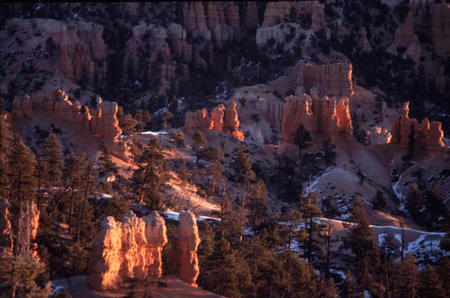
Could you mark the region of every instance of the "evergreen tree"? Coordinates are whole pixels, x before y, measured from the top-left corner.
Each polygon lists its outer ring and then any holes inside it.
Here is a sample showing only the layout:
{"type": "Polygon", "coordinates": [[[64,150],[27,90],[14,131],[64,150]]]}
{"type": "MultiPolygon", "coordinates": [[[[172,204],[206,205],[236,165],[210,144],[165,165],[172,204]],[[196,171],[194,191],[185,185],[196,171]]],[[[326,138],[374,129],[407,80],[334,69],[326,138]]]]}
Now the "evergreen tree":
{"type": "Polygon", "coordinates": [[[202,147],[207,145],[207,141],[204,134],[200,131],[196,131],[198,132],[194,133],[193,138],[192,136],[193,142],[193,149],[197,151],[202,148],[202,147]]]}
{"type": "Polygon", "coordinates": [[[252,190],[249,196],[249,201],[248,208],[250,211],[250,223],[252,227],[256,227],[258,225],[262,224],[267,218],[267,197],[268,195],[266,185],[262,179],[258,179],[257,183],[254,185],[252,190]]]}
{"type": "Polygon", "coordinates": [[[249,192],[249,186],[250,182],[256,178],[256,174],[252,169],[252,163],[246,146],[235,148],[233,156],[232,167],[235,173],[235,178],[239,184],[241,191],[241,197],[239,205],[240,210],[239,217],[240,229],[241,233],[240,237],[240,241],[242,241],[245,221],[246,221],[247,195],[248,190],[249,192]]]}
{"type": "Polygon", "coordinates": [[[407,199],[406,206],[406,208],[413,219],[417,219],[420,214],[420,211],[422,206],[423,200],[423,196],[417,185],[415,183],[411,185],[411,189],[407,199]]]}
{"type": "Polygon", "coordinates": [[[8,193],[8,157],[11,143],[12,139],[12,134],[10,130],[10,126],[6,119],[0,115],[0,196],[6,197],[8,193]]]}
{"type": "Polygon", "coordinates": [[[163,155],[161,143],[157,139],[153,139],[141,155],[135,161],[138,168],[134,172],[131,181],[131,186],[132,192],[138,196],[140,205],[146,203],[150,208],[158,210],[161,206],[162,192],[161,194],[162,188],[165,184],[167,177],[168,165],[163,155]]]}
{"type": "Polygon", "coordinates": [[[41,187],[60,186],[62,181],[63,158],[63,154],[61,146],[55,134],[51,134],[44,140],[44,146],[40,154],[37,159],[36,176],[37,180],[38,202],[39,206],[42,198],[40,193],[41,187]]]}
{"type": "Polygon", "coordinates": [[[415,258],[412,254],[407,254],[403,260],[395,265],[392,277],[392,297],[417,297],[417,288],[419,280],[419,272],[417,267],[415,263],[415,258]]]}
{"type": "Polygon", "coordinates": [[[103,147],[101,152],[98,158],[98,174],[101,181],[99,185],[100,190],[108,193],[111,192],[111,185],[112,177],[116,178],[115,177],[118,173],[118,169],[116,165],[112,160],[110,152],[104,147],[103,147]]]}
{"type": "Polygon", "coordinates": [[[418,297],[424,297],[443,298],[447,297],[443,288],[443,283],[436,271],[431,265],[427,264],[424,271],[420,273],[419,277],[418,292],[418,297]]]}
{"type": "Polygon", "coordinates": [[[347,238],[344,238],[344,246],[351,249],[353,256],[350,265],[353,266],[360,289],[361,296],[368,289],[369,283],[373,276],[379,265],[379,253],[377,245],[372,239],[373,232],[367,220],[366,215],[362,207],[362,204],[358,196],[353,197],[352,221],[354,225],[349,232],[347,238]]]}
{"type": "Polygon", "coordinates": [[[383,192],[380,187],[379,189],[378,187],[376,195],[373,201],[373,207],[375,210],[379,210],[383,209],[386,205],[386,201],[383,195],[383,192]]]}
{"type": "Polygon", "coordinates": [[[436,227],[439,218],[446,215],[445,208],[444,199],[436,183],[433,183],[431,191],[428,192],[426,203],[427,210],[429,214],[429,219],[427,223],[430,228],[436,227]]]}
{"type": "Polygon", "coordinates": [[[300,211],[296,208],[295,208],[288,210],[282,214],[281,220],[286,224],[281,226],[281,233],[283,237],[285,243],[287,243],[289,253],[292,253],[292,242],[296,239],[297,229],[299,225],[302,220],[302,215],[300,211]]]}
{"type": "Polygon", "coordinates": [[[212,176],[211,183],[211,194],[215,194],[217,181],[220,181],[224,168],[224,156],[221,150],[217,147],[210,147],[208,151],[208,158],[211,162],[212,164],[208,167],[207,172],[212,176]]]}
{"type": "Polygon", "coordinates": [[[232,249],[230,243],[225,239],[223,238],[215,242],[214,250],[208,259],[204,264],[202,272],[202,278],[198,281],[200,286],[213,292],[222,295],[230,297],[240,297],[247,296],[252,288],[252,281],[249,268],[245,260],[237,255],[232,249]]]}
{"type": "Polygon", "coordinates": [[[298,208],[302,215],[302,217],[305,222],[305,227],[300,230],[299,243],[299,247],[301,247],[304,253],[304,256],[308,261],[311,265],[318,265],[322,258],[323,258],[323,254],[321,246],[322,240],[321,242],[320,234],[324,227],[323,225],[317,222],[317,218],[324,216],[321,211],[317,205],[317,193],[310,192],[306,198],[301,197],[299,203],[299,208],[298,208]]]}
{"type": "Polygon", "coordinates": [[[24,255],[9,255],[5,254],[0,256],[0,293],[2,297],[49,297],[51,288],[49,282],[45,285],[41,286],[36,283],[37,277],[46,270],[44,265],[34,259],[34,257],[28,254],[24,255]]]}
{"type": "Polygon", "coordinates": [[[342,296],[345,297],[349,298],[350,297],[356,297],[357,284],[350,270],[347,269],[345,276],[345,279],[344,284],[342,290],[342,296]]]}
{"type": "Polygon", "coordinates": [[[143,131],[151,121],[151,115],[148,110],[144,110],[138,109],[140,110],[137,110],[135,117],[134,117],[137,122],[136,127],[137,131],[143,131]]]}

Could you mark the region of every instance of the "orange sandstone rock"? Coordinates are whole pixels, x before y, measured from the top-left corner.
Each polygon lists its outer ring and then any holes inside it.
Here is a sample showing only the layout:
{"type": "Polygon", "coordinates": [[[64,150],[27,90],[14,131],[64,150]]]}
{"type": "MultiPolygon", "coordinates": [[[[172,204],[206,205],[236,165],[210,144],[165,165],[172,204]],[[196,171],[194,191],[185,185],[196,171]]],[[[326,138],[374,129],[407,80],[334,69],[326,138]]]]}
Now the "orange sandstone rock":
{"type": "Polygon", "coordinates": [[[4,198],[0,198],[0,255],[7,254],[11,254],[13,250],[13,245],[12,230],[11,223],[9,217],[10,212],[9,211],[9,204],[8,200],[4,198]]]}
{"type": "Polygon", "coordinates": [[[179,224],[177,230],[175,239],[174,262],[176,262],[178,276],[187,283],[192,286],[197,287],[196,281],[199,274],[199,264],[197,250],[201,240],[198,233],[197,221],[193,213],[189,212],[181,212],[179,216],[179,224]]]}
{"type": "Polygon", "coordinates": [[[409,118],[409,102],[406,102],[403,107],[402,114],[396,118],[392,131],[392,139],[391,143],[406,146],[408,145],[411,137],[417,141],[419,145],[425,146],[429,149],[442,147],[446,147],[442,140],[444,135],[441,122],[434,121],[430,123],[427,118],[423,119],[420,126],[417,119],[409,118]]]}
{"type": "Polygon", "coordinates": [[[155,211],[143,218],[139,218],[130,210],[124,217],[121,223],[115,221],[113,217],[106,218],[102,224],[102,230],[94,242],[94,262],[91,267],[91,272],[88,278],[88,284],[93,288],[100,290],[106,290],[120,287],[127,280],[133,278],[144,279],[148,277],[160,277],[162,274],[162,263],[161,258],[162,250],[167,241],[166,228],[164,219],[155,211]]]}
{"type": "Polygon", "coordinates": [[[331,137],[338,134],[345,135],[350,142],[353,129],[350,115],[348,98],[342,98],[340,99],[324,97],[311,97],[308,95],[304,94],[300,96],[290,96],[287,100],[283,111],[282,124],[282,139],[283,143],[295,143],[298,130],[301,126],[306,131],[310,132],[313,137],[316,133],[331,137]]]}
{"type": "Polygon", "coordinates": [[[208,111],[205,109],[198,110],[194,112],[188,112],[186,115],[184,128],[187,130],[213,130],[222,132],[231,135],[242,142],[244,138],[244,133],[239,129],[240,123],[238,113],[236,107],[236,102],[232,101],[226,108],[223,103],[211,110],[211,116],[208,115],[208,111]]]}

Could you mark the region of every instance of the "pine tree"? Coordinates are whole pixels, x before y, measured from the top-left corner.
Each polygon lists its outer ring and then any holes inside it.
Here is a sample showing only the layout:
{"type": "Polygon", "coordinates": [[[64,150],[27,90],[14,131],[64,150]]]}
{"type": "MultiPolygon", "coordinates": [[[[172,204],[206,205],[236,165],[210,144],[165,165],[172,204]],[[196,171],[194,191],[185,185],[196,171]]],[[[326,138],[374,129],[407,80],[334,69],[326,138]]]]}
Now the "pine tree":
{"type": "Polygon", "coordinates": [[[104,147],[103,147],[101,152],[98,158],[98,174],[101,181],[99,186],[100,190],[108,193],[111,192],[111,181],[115,180],[115,177],[118,173],[118,169],[116,165],[112,160],[110,152],[104,147]],[[114,177],[114,179],[110,178],[114,177]]]}
{"type": "Polygon", "coordinates": [[[240,213],[239,220],[241,233],[240,240],[242,243],[244,227],[246,219],[247,197],[247,193],[249,190],[249,186],[250,182],[256,180],[256,175],[252,168],[252,163],[248,153],[248,150],[246,146],[235,148],[233,156],[232,167],[234,170],[236,179],[239,184],[242,193],[239,205],[240,213]]]}
{"type": "Polygon", "coordinates": [[[51,288],[49,281],[46,285],[41,286],[36,283],[38,276],[46,270],[43,264],[35,260],[33,256],[29,255],[0,255],[0,293],[6,297],[49,297],[51,288]]]}
{"type": "Polygon", "coordinates": [[[223,173],[224,167],[224,156],[221,150],[217,147],[210,147],[208,151],[208,158],[211,162],[212,163],[208,168],[207,170],[208,174],[212,175],[211,184],[211,194],[214,194],[216,190],[216,185],[218,180],[219,182],[221,178],[223,173]]]}
{"type": "Polygon", "coordinates": [[[250,211],[250,224],[253,228],[263,223],[267,218],[267,198],[268,194],[266,186],[262,179],[258,179],[257,183],[253,187],[251,192],[249,196],[249,201],[248,208],[250,211]]]}
{"type": "Polygon", "coordinates": [[[201,277],[198,281],[199,285],[215,293],[231,297],[239,297],[246,296],[252,288],[252,282],[248,265],[244,259],[236,255],[236,254],[232,249],[230,243],[225,239],[223,238],[215,242],[214,250],[208,259],[204,264],[201,273],[201,277]]]}
{"type": "Polygon", "coordinates": [[[424,271],[420,273],[419,277],[418,292],[418,297],[428,297],[443,298],[447,297],[443,288],[443,283],[436,271],[431,265],[427,264],[424,271]]]}
{"type": "Polygon", "coordinates": [[[288,210],[282,214],[281,219],[286,224],[281,226],[281,232],[283,236],[283,238],[287,244],[288,246],[288,251],[290,255],[292,252],[292,244],[296,237],[297,231],[297,229],[299,225],[302,220],[302,215],[300,211],[296,208],[295,208],[288,210]]]}
{"type": "Polygon", "coordinates": [[[61,186],[63,163],[63,154],[61,146],[55,134],[51,134],[44,140],[44,146],[41,153],[37,159],[36,175],[37,181],[38,201],[38,205],[40,205],[41,197],[40,193],[41,187],[61,186]]]}
{"type": "Polygon", "coordinates": [[[415,219],[419,217],[423,201],[423,196],[417,185],[415,183],[411,185],[411,189],[407,199],[406,206],[406,208],[414,220],[415,219]]]}
{"type": "Polygon", "coordinates": [[[407,254],[403,260],[395,265],[392,277],[392,297],[416,297],[417,293],[417,288],[419,280],[419,272],[416,264],[415,263],[415,258],[412,254],[407,254]]]}
{"type": "Polygon", "coordinates": [[[379,189],[378,187],[376,195],[373,201],[373,208],[376,210],[380,210],[384,208],[386,204],[386,201],[383,195],[383,192],[380,187],[379,189]]]}
{"type": "Polygon", "coordinates": [[[157,210],[161,207],[161,203],[162,195],[161,191],[167,179],[168,165],[163,155],[161,143],[157,139],[153,139],[141,155],[136,159],[137,168],[133,174],[131,184],[132,192],[138,195],[139,203],[148,205],[151,208],[157,210]]]}
{"type": "Polygon", "coordinates": [[[299,241],[299,246],[303,251],[306,258],[311,265],[319,265],[319,263],[323,257],[323,254],[321,246],[322,240],[320,234],[324,228],[324,226],[317,222],[317,218],[324,216],[321,211],[317,205],[317,193],[310,192],[306,198],[301,197],[299,201],[299,208],[298,208],[302,215],[302,217],[305,222],[305,227],[300,230],[299,241]]]}
{"type": "Polygon", "coordinates": [[[446,215],[445,208],[444,199],[436,183],[433,183],[431,191],[428,192],[426,203],[428,213],[429,211],[429,216],[430,220],[427,223],[430,228],[432,228],[436,226],[439,217],[444,216],[446,215]]]}
{"type": "Polygon", "coordinates": [[[353,257],[350,264],[353,265],[360,287],[361,295],[367,290],[369,281],[379,265],[379,253],[377,245],[372,239],[373,232],[368,222],[359,197],[355,196],[353,199],[352,220],[354,225],[349,232],[347,238],[344,238],[344,246],[352,249],[353,257]]]}
{"type": "Polygon", "coordinates": [[[345,276],[346,276],[345,279],[342,291],[342,296],[345,297],[356,297],[357,284],[350,270],[347,269],[345,276]]]}
{"type": "Polygon", "coordinates": [[[207,144],[207,141],[204,134],[200,131],[197,131],[192,137],[193,142],[193,146],[192,147],[196,152],[196,160],[197,166],[202,152],[202,151],[207,144]]]}
{"type": "Polygon", "coordinates": [[[11,143],[12,139],[12,134],[10,130],[10,126],[6,119],[0,115],[0,196],[5,197],[7,196],[8,182],[8,163],[7,161],[9,153],[11,143]]]}

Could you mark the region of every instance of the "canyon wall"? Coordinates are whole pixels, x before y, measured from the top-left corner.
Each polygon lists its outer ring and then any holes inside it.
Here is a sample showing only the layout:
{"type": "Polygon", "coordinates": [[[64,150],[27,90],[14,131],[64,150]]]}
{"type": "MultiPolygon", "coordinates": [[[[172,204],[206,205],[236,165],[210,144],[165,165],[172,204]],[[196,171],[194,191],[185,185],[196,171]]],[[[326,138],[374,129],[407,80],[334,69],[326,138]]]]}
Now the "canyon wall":
{"type": "MultiPolygon", "coordinates": [[[[52,19],[45,19],[38,18],[34,19],[11,19],[7,21],[6,26],[10,30],[16,30],[20,31],[21,37],[17,39],[8,41],[9,43],[16,43],[21,40],[19,44],[22,54],[37,48],[45,48],[46,53],[38,54],[38,52],[33,52],[34,66],[46,71],[58,71],[70,78],[78,82],[92,86],[96,84],[101,84],[105,78],[107,70],[106,63],[107,51],[107,47],[103,39],[103,26],[96,24],[80,21],[73,21],[66,23],[52,19]]],[[[23,55],[16,55],[18,59],[10,68],[17,70],[22,67],[22,63],[30,58],[23,55]]],[[[13,44],[9,44],[1,49],[7,51],[16,48],[13,44]]]]}
{"type": "Polygon", "coordinates": [[[167,241],[166,228],[164,219],[156,212],[154,212],[144,218],[138,218],[131,210],[124,215],[122,222],[116,222],[113,217],[108,217],[103,221],[101,231],[94,242],[94,260],[88,280],[88,284],[93,288],[100,290],[118,288],[130,279],[144,279],[148,277],[161,277],[162,273],[162,265],[161,256],[162,250],[167,241]]]}
{"type": "Polygon", "coordinates": [[[232,136],[241,141],[243,141],[244,137],[243,131],[239,130],[240,123],[235,101],[233,101],[226,106],[221,104],[217,107],[213,108],[209,116],[207,109],[203,109],[192,112],[188,112],[186,115],[184,129],[193,133],[197,130],[215,130],[232,136]]]}
{"type": "MultiPolygon", "coordinates": [[[[119,288],[125,286],[131,279],[144,280],[149,277],[158,278],[162,276],[162,249],[168,242],[165,220],[155,211],[143,218],[137,217],[131,210],[124,215],[122,222],[117,222],[113,217],[109,217],[104,220],[100,232],[94,242],[93,261],[88,279],[89,286],[98,290],[105,290],[119,288]]],[[[179,223],[175,239],[174,262],[176,266],[176,271],[181,279],[194,287],[199,273],[197,250],[200,240],[195,216],[189,212],[180,212],[179,223]]]]}
{"type": "Polygon", "coordinates": [[[40,92],[31,96],[27,95],[20,97],[15,97],[12,104],[11,117],[13,121],[18,121],[22,119],[31,119],[36,115],[43,114],[47,116],[51,119],[55,118],[64,123],[68,124],[74,130],[78,130],[84,133],[89,133],[99,138],[107,149],[115,155],[125,160],[128,160],[127,149],[126,145],[116,138],[122,133],[117,117],[118,105],[114,102],[103,101],[100,97],[97,100],[97,108],[90,111],[87,106],[82,106],[78,101],[72,102],[64,90],[59,89],[55,90],[40,92]]]}
{"type": "Polygon", "coordinates": [[[402,114],[396,118],[392,131],[392,139],[390,143],[408,147],[410,140],[416,140],[416,148],[419,146],[424,146],[428,149],[433,150],[433,149],[437,150],[445,146],[442,140],[444,135],[441,122],[435,121],[430,122],[427,118],[423,119],[420,126],[417,119],[409,118],[409,102],[406,102],[403,107],[402,114]]]}
{"type": "Polygon", "coordinates": [[[352,138],[353,129],[350,115],[349,102],[348,98],[343,98],[339,99],[333,98],[313,96],[314,97],[304,94],[300,96],[291,96],[287,98],[283,113],[282,124],[282,142],[295,144],[299,128],[303,128],[303,131],[310,133],[312,138],[316,134],[321,134],[330,137],[339,134],[346,136],[349,142],[352,138]]]}

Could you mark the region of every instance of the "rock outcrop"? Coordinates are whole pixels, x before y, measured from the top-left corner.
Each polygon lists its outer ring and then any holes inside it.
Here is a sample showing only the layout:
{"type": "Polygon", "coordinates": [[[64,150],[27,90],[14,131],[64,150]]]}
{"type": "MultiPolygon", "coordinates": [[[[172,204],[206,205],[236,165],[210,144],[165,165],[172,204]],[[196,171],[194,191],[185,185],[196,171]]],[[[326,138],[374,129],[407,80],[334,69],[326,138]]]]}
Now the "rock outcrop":
{"type": "Polygon", "coordinates": [[[192,286],[197,287],[196,281],[199,274],[199,263],[197,254],[197,250],[200,243],[200,238],[198,233],[198,229],[196,219],[193,213],[189,212],[181,212],[179,216],[179,223],[174,242],[174,254],[173,256],[178,275],[185,282],[192,286]]]}
{"type": "Polygon", "coordinates": [[[315,134],[321,134],[328,137],[336,136],[338,134],[345,135],[350,142],[353,129],[350,114],[348,97],[339,99],[324,97],[311,96],[304,94],[303,95],[294,97],[295,96],[288,97],[283,111],[282,126],[282,139],[283,143],[295,143],[299,129],[310,133],[313,138],[315,134]]]}
{"type": "MultiPolygon", "coordinates": [[[[102,37],[103,33],[103,26],[96,24],[80,21],[74,21],[66,23],[52,19],[46,19],[37,18],[33,19],[14,19],[8,20],[6,26],[10,28],[21,28],[24,35],[20,37],[23,41],[20,47],[22,49],[32,49],[39,46],[47,50],[46,56],[37,57],[34,66],[46,71],[54,72],[58,71],[77,82],[92,86],[102,83],[106,75],[107,70],[106,65],[107,47],[102,37]]],[[[20,57],[17,61],[17,67],[20,68],[23,61],[20,57]]],[[[13,49],[15,47],[10,46],[4,48],[13,49]]],[[[29,59],[24,56],[23,59],[29,59]]]]}
{"type": "Polygon", "coordinates": [[[8,200],[4,198],[0,198],[0,255],[11,254],[13,250],[13,245],[12,230],[11,223],[9,217],[10,212],[9,211],[9,204],[8,200]]]}
{"type": "Polygon", "coordinates": [[[381,126],[376,126],[368,131],[367,130],[367,135],[368,135],[370,142],[370,144],[378,144],[376,145],[383,144],[387,144],[391,142],[392,135],[391,134],[388,130],[388,129],[380,127],[381,126]]]}
{"type": "Polygon", "coordinates": [[[15,250],[16,250],[18,254],[26,254],[30,253],[37,260],[39,260],[37,243],[34,242],[36,238],[39,225],[40,212],[35,202],[31,201],[27,201],[22,208],[23,216],[19,217],[17,232],[17,238],[15,250]]]}
{"type": "Polygon", "coordinates": [[[325,22],[324,5],[316,1],[302,1],[298,2],[292,1],[278,1],[268,3],[264,13],[264,21],[261,27],[266,27],[275,25],[281,22],[294,11],[296,15],[302,14],[311,16],[312,23],[311,26],[313,30],[318,30],[325,27],[326,23],[325,22]]]}
{"type": "Polygon", "coordinates": [[[299,69],[297,84],[298,87],[303,87],[305,92],[309,94],[313,94],[341,97],[350,97],[354,94],[352,79],[352,65],[347,63],[343,63],[321,64],[321,65],[310,63],[302,65],[299,69]]]}
{"type": "Polygon", "coordinates": [[[62,122],[69,124],[76,130],[81,130],[84,132],[89,133],[101,139],[107,149],[117,156],[127,160],[128,158],[126,153],[127,149],[124,143],[119,141],[117,138],[122,132],[119,126],[117,115],[118,107],[117,103],[104,101],[100,98],[97,99],[97,108],[91,112],[87,106],[82,106],[78,101],[72,102],[64,90],[58,89],[57,90],[42,92],[29,96],[16,97],[13,101],[11,114],[13,122],[25,118],[32,118],[36,114],[44,114],[51,118],[55,118],[62,122]]]}
{"type": "Polygon", "coordinates": [[[139,218],[130,210],[124,217],[122,222],[116,222],[113,217],[106,218],[102,224],[102,230],[94,242],[94,261],[91,268],[91,272],[88,278],[88,284],[93,288],[100,290],[104,290],[118,288],[130,279],[135,279],[141,280],[150,277],[160,277],[162,274],[162,262],[161,258],[162,250],[167,241],[165,221],[157,212],[153,212],[149,215],[143,218],[139,218]]]}
{"type": "Polygon", "coordinates": [[[428,149],[438,149],[445,146],[442,140],[444,135],[441,122],[435,121],[430,122],[427,118],[423,119],[420,126],[416,118],[409,118],[409,102],[406,102],[403,107],[402,114],[396,118],[392,131],[392,138],[391,143],[404,146],[408,146],[411,139],[416,140],[416,146],[424,146],[428,149]]]}
{"type": "Polygon", "coordinates": [[[239,129],[240,123],[236,107],[236,103],[237,102],[233,101],[226,106],[222,104],[215,108],[211,110],[211,115],[209,115],[207,110],[203,109],[192,112],[188,112],[186,115],[184,128],[191,131],[200,130],[213,130],[225,133],[230,135],[243,142],[244,136],[243,132],[239,129]]]}
{"type": "Polygon", "coordinates": [[[431,35],[432,41],[436,54],[443,59],[447,58],[450,54],[450,4],[438,3],[440,4],[435,4],[431,5],[430,9],[431,35]]]}
{"type": "Polygon", "coordinates": [[[226,10],[223,2],[195,2],[185,2],[183,12],[183,16],[184,26],[187,32],[189,32],[195,37],[200,37],[213,42],[217,47],[221,48],[226,41],[232,40],[240,38],[240,27],[239,8],[234,4],[229,4],[226,10]]]}
{"type": "Polygon", "coordinates": [[[408,15],[404,23],[400,24],[398,28],[396,29],[393,42],[389,49],[390,52],[394,54],[401,53],[402,47],[404,51],[403,56],[407,56],[418,62],[422,53],[422,51],[418,37],[415,33],[414,26],[414,16],[412,11],[409,11],[408,15]]]}

